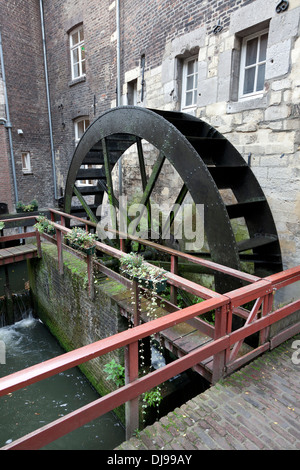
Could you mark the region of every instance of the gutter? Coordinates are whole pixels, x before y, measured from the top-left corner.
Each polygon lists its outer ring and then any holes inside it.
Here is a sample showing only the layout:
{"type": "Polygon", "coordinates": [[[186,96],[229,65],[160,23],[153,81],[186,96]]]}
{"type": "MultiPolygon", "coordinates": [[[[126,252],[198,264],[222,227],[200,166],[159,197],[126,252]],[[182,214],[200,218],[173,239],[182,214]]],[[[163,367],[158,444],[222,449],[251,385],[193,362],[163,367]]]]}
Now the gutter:
{"type": "Polygon", "coordinates": [[[45,79],[46,89],[47,101],[48,113],[49,127],[50,139],[51,151],[52,167],[53,175],[54,193],[54,197],[56,201],[58,199],[57,192],[55,157],[53,138],[52,121],[51,115],[50,98],[48,72],[46,52],[46,45],[45,32],[44,23],[43,4],[43,0],[40,0],[40,5],[41,27],[42,31],[43,53],[44,61],[45,79]]]}
{"type": "Polygon", "coordinates": [[[4,124],[8,131],[9,144],[11,159],[12,171],[13,177],[13,181],[15,197],[15,205],[18,201],[18,192],[16,175],[14,155],[13,149],[12,136],[12,131],[11,133],[12,126],[10,122],[9,106],[8,101],[6,82],[4,63],[3,52],[2,41],[1,30],[0,32],[0,52],[1,70],[4,89],[5,104],[6,110],[6,115],[7,119],[1,120],[1,124],[4,124]]]}
{"type": "MultiPolygon", "coordinates": [[[[116,103],[117,101],[117,107],[121,106],[121,68],[120,45],[120,1],[116,0],[116,18],[117,40],[117,98],[116,103]]],[[[122,164],[121,157],[120,156],[118,164],[119,180],[119,197],[122,196],[123,189],[122,186],[122,164]]]]}

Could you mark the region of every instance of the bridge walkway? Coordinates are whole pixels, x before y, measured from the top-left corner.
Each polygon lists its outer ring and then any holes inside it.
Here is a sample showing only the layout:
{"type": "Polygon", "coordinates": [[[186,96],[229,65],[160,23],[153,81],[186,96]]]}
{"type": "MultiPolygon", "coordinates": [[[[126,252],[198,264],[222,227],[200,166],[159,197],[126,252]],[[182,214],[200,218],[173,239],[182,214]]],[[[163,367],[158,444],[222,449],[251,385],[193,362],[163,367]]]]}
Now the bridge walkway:
{"type": "Polygon", "coordinates": [[[136,451],[145,450],[153,451],[164,450],[175,450],[184,452],[199,450],[300,450],[300,405],[299,400],[300,378],[300,369],[299,356],[300,334],[270,351],[264,354],[230,376],[220,381],[203,393],[190,400],[185,404],[171,412],[152,425],[147,427],[136,436],[123,443],[116,450],[136,451]]]}
{"type": "Polygon", "coordinates": [[[0,249],[0,266],[17,262],[32,258],[38,256],[37,246],[32,244],[26,244],[24,245],[20,245],[7,248],[3,249],[0,249]]]}

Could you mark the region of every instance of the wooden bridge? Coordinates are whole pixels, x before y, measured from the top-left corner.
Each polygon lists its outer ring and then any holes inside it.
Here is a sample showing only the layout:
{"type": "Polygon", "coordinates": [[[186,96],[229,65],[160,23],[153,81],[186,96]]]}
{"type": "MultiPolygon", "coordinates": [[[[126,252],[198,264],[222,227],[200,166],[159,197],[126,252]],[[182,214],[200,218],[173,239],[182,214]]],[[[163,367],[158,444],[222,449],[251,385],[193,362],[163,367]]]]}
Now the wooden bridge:
{"type": "Polygon", "coordinates": [[[28,244],[24,244],[26,245],[22,245],[5,249],[0,249],[0,266],[33,258],[38,256],[37,248],[36,245],[28,244]]]}
{"type": "MultiPolygon", "coordinates": [[[[95,229],[94,223],[54,210],[50,210],[52,223],[56,231],[56,237],[38,233],[20,234],[19,238],[36,236],[38,257],[42,255],[41,237],[57,246],[59,272],[63,275],[63,250],[71,250],[74,255],[86,260],[87,264],[89,296],[93,296],[93,269],[97,269],[114,282],[124,284],[124,291],[118,294],[118,301],[123,309],[123,314],[133,316],[133,328],[97,342],[67,353],[53,359],[0,379],[0,396],[1,396],[120,348],[125,348],[126,385],[82,408],[65,416],[46,426],[4,447],[3,449],[37,449],[111,410],[127,402],[127,437],[131,436],[133,431],[138,428],[138,397],[145,392],[191,367],[195,369],[213,383],[250,361],[263,352],[271,349],[300,331],[300,322],[283,329],[274,336],[270,337],[270,326],[300,310],[300,300],[294,301],[278,309],[273,309],[274,291],[300,280],[300,266],[263,278],[261,278],[155,244],[152,246],[171,257],[171,268],[166,277],[171,289],[170,301],[164,301],[163,309],[158,298],[161,314],[158,318],[146,320],[147,304],[136,302],[133,309],[129,305],[126,291],[133,286],[137,297],[137,284],[127,279],[95,260],[89,255],[80,254],[63,244],[63,235],[69,232],[66,222],[66,218],[73,218],[78,223],[84,223],[87,229],[95,229]],[[246,283],[243,287],[221,294],[181,277],[177,273],[178,257],[234,277],[246,283]],[[144,376],[139,378],[139,366],[138,341],[153,335],[159,335],[165,347],[176,353],[178,359],[144,376]],[[176,291],[178,287],[204,300],[194,305],[180,309],[176,304],[176,291]],[[245,339],[256,333],[260,336],[255,348],[249,348],[245,343],[245,339]],[[201,318],[212,309],[215,313],[215,323],[211,326],[201,318]],[[243,326],[234,330],[231,325],[235,315],[245,320],[243,326]],[[253,301],[252,310],[247,310],[244,305],[253,301]],[[60,223],[55,222],[60,217],[60,223]]],[[[120,250],[96,241],[97,250],[119,259],[124,255],[124,240],[120,237],[120,250]]],[[[151,246],[151,241],[134,239],[140,243],[151,246]]],[[[0,242],[8,241],[10,237],[1,237],[0,242]]]]}

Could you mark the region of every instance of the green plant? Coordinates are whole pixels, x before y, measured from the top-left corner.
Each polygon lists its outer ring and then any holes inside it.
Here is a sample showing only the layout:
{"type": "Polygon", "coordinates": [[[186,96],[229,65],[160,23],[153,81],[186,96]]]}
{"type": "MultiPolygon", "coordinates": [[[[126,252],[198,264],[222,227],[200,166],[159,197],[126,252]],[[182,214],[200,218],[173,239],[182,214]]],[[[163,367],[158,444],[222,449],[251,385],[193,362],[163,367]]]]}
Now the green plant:
{"type": "Polygon", "coordinates": [[[16,208],[17,212],[23,212],[24,208],[24,204],[20,201],[16,204],[16,208]]]}
{"type": "Polygon", "coordinates": [[[146,405],[146,406],[153,407],[158,407],[160,404],[162,400],[161,388],[158,386],[153,389],[149,391],[145,392],[144,397],[143,395],[143,400],[146,405]]]}
{"type": "Polygon", "coordinates": [[[95,245],[95,241],[97,238],[97,234],[92,234],[79,227],[74,227],[69,233],[65,235],[65,239],[72,245],[76,245],[79,248],[89,248],[94,246],[95,245]]]}
{"type": "Polygon", "coordinates": [[[17,212],[32,212],[37,210],[38,208],[38,202],[34,199],[28,204],[27,205],[23,204],[24,203],[20,201],[16,204],[16,208],[17,212]]]}
{"type": "Polygon", "coordinates": [[[107,375],[106,379],[108,380],[112,380],[115,384],[118,387],[123,386],[125,383],[125,369],[122,365],[118,363],[113,359],[108,363],[104,365],[104,371],[107,375]]]}
{"type": "Polygon", "coordinates": [[[38,216],[37,219],[37,223],[33,226],[41,233],[46,233],[51,234],[55,233],[55,229],[49,220],[44,216],[38,216]]]}
{"type": "Polygon", "coordinates": [[[0,231],[4,229],[5,225],[3,221],[2,223],[0,220],[0,231]]]}
{"type": "Polygon", "coordinates": [[[165,271],[162,269],[153,265],[144,263],[144,259],[142,255],[132,252],[125,255],[120,259],[120,266],[122,273],[126,274],[129,278],[134,279],[142,280],[144,282],[144,286],[152,289],[157,291],[157,286],[162,281],[164,290],[166,283],[165,271]]]}
{"type": "Polygon", "coordinates": [[[38,208],[38,201],[35,199],[33,199],[30,203],[30,204],[33,208],[33,210],[37,210],[38,208]]]}

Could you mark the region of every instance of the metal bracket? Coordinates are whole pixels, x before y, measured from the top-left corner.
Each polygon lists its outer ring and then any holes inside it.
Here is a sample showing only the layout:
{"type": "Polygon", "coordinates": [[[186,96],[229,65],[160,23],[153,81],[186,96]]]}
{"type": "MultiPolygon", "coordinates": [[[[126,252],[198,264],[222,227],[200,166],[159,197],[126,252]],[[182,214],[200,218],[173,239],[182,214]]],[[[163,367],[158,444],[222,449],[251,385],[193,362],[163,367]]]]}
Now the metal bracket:
{"type": "Polygon", "coordinates": [[[276,7],[276,11],[277,13],[281,13],[287,10],[289,6],[289,1],[285,0],[282,0],[276,7]]]}

